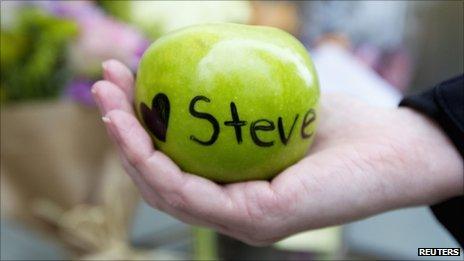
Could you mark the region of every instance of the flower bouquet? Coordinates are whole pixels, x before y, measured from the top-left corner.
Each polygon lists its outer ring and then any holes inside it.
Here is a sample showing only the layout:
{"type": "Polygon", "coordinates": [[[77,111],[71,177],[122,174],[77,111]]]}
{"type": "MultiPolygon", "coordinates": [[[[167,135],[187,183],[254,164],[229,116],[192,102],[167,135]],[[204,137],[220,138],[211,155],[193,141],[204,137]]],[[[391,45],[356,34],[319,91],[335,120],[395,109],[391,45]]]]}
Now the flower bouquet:
{"type": "Polygon", "coordinates": [[[101,76],[100,64],[104,59],[117,58],[135,69],[139,58],[148,44],[148,39],[136,29],[113,18],[107,14],[93,2],[2,2],[0,102],[1,106],[1,148],[2,214],[36,228],[62,242],[72,255],[83,258],[116,249],[119,257],[131,257],[132,252],[126,251],[128,230],[138,199],[137,193],[130,180],[124,173],[107,137],[105,129],[99,120],[100,116],[93,105],[90,89],[91,84],[101,76]]]}
{"type": "Polygon", "coordinates": [[[128,229],[138,201],[138,195],[130,180],[125,174],[111,145],[92,98],[90,89],[93,83],[102,77],[101,63],[108,59],[118,59],[127,65],[135,72],[140,58],[150,42],[166,32],[194,23],[205,22],[247,22],[250,10],[247,2],[229,2],[218,5],[207,2],[197,5],[187,2],[175,3],[157,2],[101,1],[13,1],[1,3],[1,69],[0,76],[1,142],[2,218],[12,218],[50,235],[63,244],[74,257],[81,259],[124,259],[147,258],[144,253],[131,250],[128,243],[128,229]],[[174,22],[172,12],[182,12],[183,19],[174,22]]]}

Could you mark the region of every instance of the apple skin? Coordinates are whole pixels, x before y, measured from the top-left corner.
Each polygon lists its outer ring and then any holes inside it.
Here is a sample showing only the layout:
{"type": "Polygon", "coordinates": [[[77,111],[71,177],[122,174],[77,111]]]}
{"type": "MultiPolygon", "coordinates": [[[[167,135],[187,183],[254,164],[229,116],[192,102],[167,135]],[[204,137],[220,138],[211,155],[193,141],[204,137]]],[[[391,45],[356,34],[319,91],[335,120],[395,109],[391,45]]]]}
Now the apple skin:
{"type": "Polygon", "coordinates": [[[141,112],[142,103],[151,108],[153,98],[161,92],[169,98],[169,116],[165,141],[158,139],[150,132],[156,148],[165,153],[185,171],[221,183],[228,183],[241,181],[270,179],[305,156],[314,138],[318,115],[317,107],[320,94],[318,79],[312,62],[307,51],[299,41],[289,34],[276,28],[225,23],[191,26],[175,31],[160,38],[149,47],[142,57],[137,74],[135,94],[135,105],[139,119],[147,127],[141,112]],[[192,140],[192,135],[200,140],[209,140],[213,132],[213,125],[207,120],[192,116],[189,107],[192,99],[199,95],[207,97],[211,102],[199,101],[194,105],[196,111],[211,114],[219,124],[219,136],[213,144],[206,146],[192,140]],[[273,145],[268,147],[260,147],[252,140],[250,128],[252,122],[260,119],[266,119],[274,123],[275,129],[271,131],[256,131],[258,138],[266,142],[273,141],[273,145]],[[240,120],[247,122],[241,127],[242,143],[238,143],[234,126],[226,126],[224,122],[232,120],[230,102],[235,103],[240,120]],[[279,135],[278,118],[282,118],[285,135],[289,133],[296,115],[299,115],[287,145],[283,144],[279,135]],[[301,130],[305,113],[311,109],[315,110],[315,120],[303,130],[311,137],[302,138],[301,130]]]}

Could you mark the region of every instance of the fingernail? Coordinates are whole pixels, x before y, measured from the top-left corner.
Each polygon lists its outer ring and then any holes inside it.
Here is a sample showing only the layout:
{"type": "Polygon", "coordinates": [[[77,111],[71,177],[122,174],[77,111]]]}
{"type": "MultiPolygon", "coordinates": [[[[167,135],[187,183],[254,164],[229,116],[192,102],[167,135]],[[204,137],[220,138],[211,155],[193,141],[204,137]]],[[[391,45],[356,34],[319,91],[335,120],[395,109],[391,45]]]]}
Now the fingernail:
{"type": "Polygon", "coordinates": [[[109,67],[109,61],[111,60],[107,60],[107,61],[102,62],[103,73],[103,77],[105,80],[109,80],[109,75],[108,71],[109,67]]]}
{"type": "Polygon", "coordinates": [[[106,123],[111,123],[111,121],[109,117],[105,116],[103,116],[102,119],[103,122],[106,123]]]}
{"type": "Polygon", "coordinates": [[[102,68],[105,70],[109,69],[108,68],[108,64],[110,60],[105,60],[107,61],[103,61],[102,64],[102,68]]]}

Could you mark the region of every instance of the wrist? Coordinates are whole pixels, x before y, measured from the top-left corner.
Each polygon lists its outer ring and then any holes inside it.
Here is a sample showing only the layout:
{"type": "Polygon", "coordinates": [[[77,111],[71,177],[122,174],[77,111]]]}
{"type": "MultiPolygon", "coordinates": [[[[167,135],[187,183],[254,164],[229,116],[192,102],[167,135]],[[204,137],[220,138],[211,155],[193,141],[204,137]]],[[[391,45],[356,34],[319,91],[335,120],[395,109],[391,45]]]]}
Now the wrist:
{"type": "Polygon", "coordinates": [[[426,204],[433,204],[442,201],[446,199],[464,194],[464,174],[463,159],[454,145],[438,124],[426,116],[412,109],[403,107],[398,109],[403,114],[405,127],[412,130],[410,143],[412,156],[417,158],[419,164],[416,169],[416,173],[411,175],[419,175],[420,183],[419,203],[426,204]]]}

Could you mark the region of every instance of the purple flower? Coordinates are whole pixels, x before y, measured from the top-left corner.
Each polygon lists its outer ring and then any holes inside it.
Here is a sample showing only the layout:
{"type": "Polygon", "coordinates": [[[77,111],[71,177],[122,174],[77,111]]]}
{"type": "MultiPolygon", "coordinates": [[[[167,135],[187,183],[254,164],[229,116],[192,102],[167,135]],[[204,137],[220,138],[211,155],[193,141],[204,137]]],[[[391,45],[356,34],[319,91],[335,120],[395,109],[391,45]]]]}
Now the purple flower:
{"type": "Polygon", "coordinates": [[[107,15],[93,2],[87,1],[41,1],[36,4],[60,17],[67,18],[76,21],[79,27],[79,35],[70,45],[69,54],[71,68],[75,80],[69,85],[65,94],[69,96],[74,100],[90,105],[94,104],[90,90],[92,82],[96,79],[100,78],[102,73],[101,63],[106,60],[111,59],[116,59],[121,61],[135,71],[143,53],[148,47],[150,43],[138,30],[128,25],[118,21],[107,15]]]}
{"type": "Polygon", "coordinates": [[[32,2],[54,14],[61,17],[71,17],[69,18],[83,17],[97,15],[102,15],[103,11],[97,8],[93,2],[89,1],[39,1],[35,2],[32,2]]]}
{"type": "Polygon", "coordinates": [[[94,106],[95,104],[91,93],[91,89],[93,82],[83,79],[74,79],[69,85],[64,94],[65,97],[69,97],[73,100],[86,105],[90,106],[94,106]]]}
{"type": "Polygon", "coordinates": [[[43,7],[59,16],[68,18],[76,21],[81,32],[75,42],[71,44],[70,56],[72,68],[77,75],[93,78],[101,75],[101,63],[108,59],[117,59],[128,65],[131,69],[136,70],[142,54],[150,43],[138,30],[133,27],[118,21],[107,15],[92,2],[86,1],[48,1],[40,3],[43,7]]]}
{"type": "Polygon", "coordinates": [[[85,19],[77,19],[78,23],[81,29],[80,35],[76,42],[71,45],[71,58],[72,66],[79,75],[94,77],[101,74],[101,64],[103,61],[111,58],[120,60],[134,70],[137,68],[141,53],[147,48],[149,42],[144,38],[134,29],[115,20],[105,17],[93,16],[85,19]]]}

